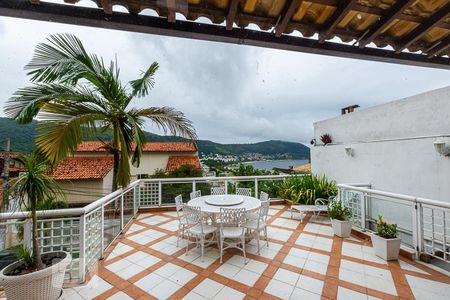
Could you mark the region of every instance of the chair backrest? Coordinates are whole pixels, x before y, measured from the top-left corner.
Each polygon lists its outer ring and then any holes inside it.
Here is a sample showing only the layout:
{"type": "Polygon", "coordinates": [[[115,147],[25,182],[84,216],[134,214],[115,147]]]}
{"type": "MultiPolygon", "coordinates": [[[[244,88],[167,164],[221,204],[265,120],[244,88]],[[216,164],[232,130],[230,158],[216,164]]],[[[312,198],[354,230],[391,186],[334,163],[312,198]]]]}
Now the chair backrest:
{"type": "Polygon", "coordinates": [[[201,208],[199,207],[192,206],[188,205],[184,204],[186,205],[183,205],[183,216],[185,219],[187,224],[190,225],[195,225],[200,223],[201,224],[202,217],[201,214],[201,208]]]}
{"type": "Polygon", "coordinates": [[[242,227],[246,220],[245,213],[245,208],[225,208],[221,207],[220,210],[220,215],[221,227],[242,227]]]}
{"type": "Polygon", "coordinates": [[[191,200],[195,198],[201,197],[201,190],[198,190],[190,193],[190,198],[191,200]]]}
{"type": "Polygon", "coordinates": [[[251,188],[236,188],[236,192],[235,193],[236,195],[247,196],[251,196],[252,191],[251,188]]]}
{"type": "Polygon", "coordinates": [[[222,195],[226,194],[225,190],[225,186],[222,186],[218,187],[212,187],[211,190],[211,195],[222,195]]]}
{"type": "Polygon", "coordinates": [[[181,194],[175,197],[176,210],[178,215],[179,218],[180,216],[180,211],[184,210],[183,209],[183,203],[182,196],[181,194]]]}
{"type": "Polygon", "coordinates": [[[269,201],[261,201],[261,205],[259,215],[259,220],[265,222],[266,222],[268,215],[268,214],[270,203],[269,201]]]}
{"type": "Polygon", "coordinates": [[[269,201],[269,197],[268,193],[261,191],[260,196],[260,201],[264,202],[265,201],[269,201]]]}

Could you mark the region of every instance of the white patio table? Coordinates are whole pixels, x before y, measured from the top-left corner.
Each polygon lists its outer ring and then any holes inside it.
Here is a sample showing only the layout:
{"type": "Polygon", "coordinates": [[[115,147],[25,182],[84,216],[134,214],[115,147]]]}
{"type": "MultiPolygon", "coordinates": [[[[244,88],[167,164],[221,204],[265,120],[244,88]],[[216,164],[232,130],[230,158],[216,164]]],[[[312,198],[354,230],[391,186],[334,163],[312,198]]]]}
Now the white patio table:
{"type": "Polygon", "coordinates": [[[251,211],[257,209],[262,205],[259,199],[253,197],[245,196],[230,194],[224,195],[209,195],[196,198],[189,200],[187,204],[191,206],[195,206],[200,207],[202,212],[210,214],[220,214],[220,208],[243,208],[247,211],[251,211]]]}

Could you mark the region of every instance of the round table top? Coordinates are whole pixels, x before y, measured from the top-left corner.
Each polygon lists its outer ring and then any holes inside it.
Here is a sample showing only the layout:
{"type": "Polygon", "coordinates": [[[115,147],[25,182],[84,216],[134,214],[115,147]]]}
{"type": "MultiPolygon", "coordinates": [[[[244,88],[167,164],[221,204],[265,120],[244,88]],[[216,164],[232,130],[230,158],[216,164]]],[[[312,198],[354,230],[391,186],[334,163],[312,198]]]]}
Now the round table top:
{"type": "Polygon", "coordinates": [[[201,208],[202,212],[213,213],[220,213],[220,208],[232,208],[234,209],[239,208],[243,208],[247,211],[253,210],[258,208],[262,205],[259,199],[253,197],[245,196],[230,194],[224,195],[210,195],[194,198],[186,203],[191,206],[196,206],[201,208]],[[219,203],[223,201],[224,202],[223,206],[207,204],[210,203],[219,203]],[[230,205],[230,203],[241,203],[237,205],[230,205]]]}

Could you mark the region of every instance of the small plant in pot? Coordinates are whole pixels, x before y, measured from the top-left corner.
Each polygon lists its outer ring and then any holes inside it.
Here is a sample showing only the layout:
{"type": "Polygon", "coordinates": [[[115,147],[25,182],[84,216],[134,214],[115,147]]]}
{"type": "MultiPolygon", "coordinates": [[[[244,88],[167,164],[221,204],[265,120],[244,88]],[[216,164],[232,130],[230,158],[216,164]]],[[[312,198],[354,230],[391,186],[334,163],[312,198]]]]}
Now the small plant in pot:
{"type": "Polygon", "coordinates": [[[36,153],[30,156],[20,156],[16,159],[22,163],[26,170],[17,177],[12,182],[11,188],[7,191],[9,195],[14,191],[15,196],[19,201],[22,207],[26,208],[30,212],[32,223],[32,250],[24,246],[19,249],[18,254],[20,260],[9,265],[0,272],[0,285],[4,287],[7,299],[34,299],[38,300],[51,299],[56,299],[60,296],[66,267],[71,262],[71,257],[70,253],[63,251],[40,253],[37,228],[38,222],[36,210],[39,204],[60,195],[60,190],[55,180],[49,176],[49,168],[46,160],[36,153]]]}
{"type": "Polygon", "coordinates": [[[330,217],[334,234],[340,237],[345,238],[350,237],[351,233],[352,226],[352,222],[348,218],[353,214],[350,208],[344,206],[342,200],[333,201],[328,208],[328,216],[330,217]]]}
{"type": "Polygon", "coordinates": [[[389,224],[383,220],[382,215],[378,215],[377,232],[372,234],[371,238],[375,254],[385,260],[397,260],[399,255],[400,247],[401,243],[401,239],[397,237],[397,224],[389,224]]]}

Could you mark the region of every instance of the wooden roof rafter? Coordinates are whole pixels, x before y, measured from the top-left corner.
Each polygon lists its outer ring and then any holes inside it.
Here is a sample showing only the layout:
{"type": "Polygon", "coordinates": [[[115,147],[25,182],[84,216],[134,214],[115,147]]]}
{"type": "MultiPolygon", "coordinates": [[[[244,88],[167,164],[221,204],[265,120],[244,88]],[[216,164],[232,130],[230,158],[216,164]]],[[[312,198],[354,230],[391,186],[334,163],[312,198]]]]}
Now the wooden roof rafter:
{"type": "Polygon", "coordinates": [[[432,58],[440,54],[444,51],[450,48],[450,33],[449,33],[446,38],[442,39],[444,40],[439,41],[428,50],[430,51],[427,51],[428,58],[432,58]]]}
{"type": "Polygon", "coordinates": [[[335,29],[342,20],[343,20],[356,4],[357,0],[344,0],[346,1],[341,1],[336,8],[335,12],[333,14],[327,21],[324,26],[325,29],[319,34],[319,43],[324,43],[332,34],[335,29]]]}
{"type": "Polygon", "coordinates": [[[450,1],[449,1],[429,18],[429,19],[419,25],[414,29],[404,38],[399,42],[395,53],[399,53],[403,50],[407,48],[422,37],[426,33],[431,29],[441,22],[445,20],[450,14],[450,1]]]}
{"type": "Polygon", "coordinates": [[[388,11],[382,14],[379,18],[378,22],[377,22],[362,35],[364,36],[362,40],[360,40],[358,44],[359,48],[363,48],[370,43],[381,33],[396,19],[410,6],[418,0],[397,0],[388,11]]]}
{"type": "Polygon", "coordinates": [[[239,0],[231,0],[229,6],[229,8],[226,20],[226,28],[227,30],[231,30],[233,27],[234,22],[238,10],[239,0]]]}
{"type": "Polygon", "coordinates": [[[274,30],[275,36],[280,37],[286,29],[292,17],[300,6],[302,4],[303,0],[294,0],[290,1],[287,1],[285,6],[279,18],[274,30]]]}

